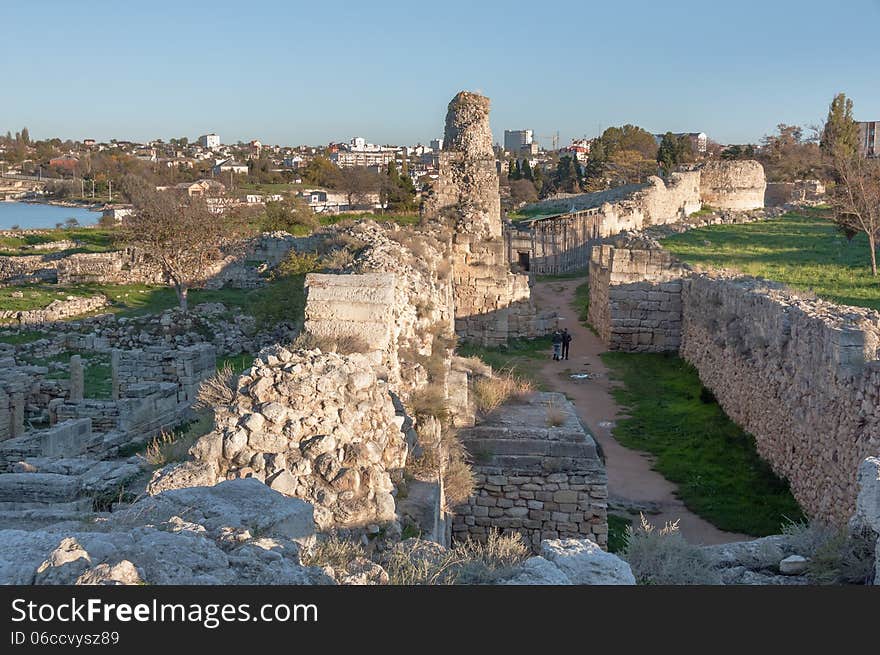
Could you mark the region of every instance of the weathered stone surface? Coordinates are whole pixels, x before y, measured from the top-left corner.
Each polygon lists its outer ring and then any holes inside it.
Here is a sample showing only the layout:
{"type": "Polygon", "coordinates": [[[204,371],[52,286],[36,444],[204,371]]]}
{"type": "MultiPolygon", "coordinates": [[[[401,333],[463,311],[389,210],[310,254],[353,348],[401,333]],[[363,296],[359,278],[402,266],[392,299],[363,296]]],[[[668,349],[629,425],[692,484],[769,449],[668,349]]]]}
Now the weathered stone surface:
{"type": "Polygon", "coordinates": [[[147,494],[154,495],[174,489],[193,487],[211,486],[217,483],[219,479],[216,466],[211,461],[188,461],[166,466],[155,471],[147,487],[147,494]]]}
{"type": "Polygon", "coordinates": [[[798,555],[791,555],[779,561],[779,572],[785,575],[800,575],[807,571],[808,560],[802,556],[798,555]]]}
{"type": "Polygon", "coordinates": [[[164,523],[176,516],[203,526],[211,532],[227,527],[248,529],[256,533],[281,536],[296,541],[309,541],[314,537],[315,529],[312,505],[296,498],[288,498],[252,478],[247,478],[222,482],[214,486],[204,486],[173,489],[143,500],[132,507],[114,515],[116,522],[142,523],[146,521],[153,523],[164,523]]]}
{"type": "Polygon", "coordinates": [[[573,584],[569,578],[561,569],[551,562],[540,556],[536,556],[528,559],[518,568],[513,576],[503,581],[502,584],[509,585],[569,585],[573,584]]]}
{"type": "Polygon", "coordinates": [[[602,550],[595,542],[587,539],[544,540],[541,545],[541,556],[559,568],[573,584],[584,585],[635,585],[635,578],[629,564],[615,555],[602,550]]]}

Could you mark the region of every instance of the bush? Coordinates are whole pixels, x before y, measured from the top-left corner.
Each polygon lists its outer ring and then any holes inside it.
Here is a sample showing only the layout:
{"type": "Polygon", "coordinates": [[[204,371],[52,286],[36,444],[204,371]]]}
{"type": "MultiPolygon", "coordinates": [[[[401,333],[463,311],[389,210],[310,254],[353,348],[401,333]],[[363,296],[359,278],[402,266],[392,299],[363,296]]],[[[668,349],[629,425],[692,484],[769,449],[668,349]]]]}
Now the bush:
{"type": "Polygon", "coordinates": [[[678,530],[678,522],[668,523],[659,531],[641,514],[641,526],[634,528],[628,528],[628,541],[622,556],[630,565],[638,584],[651,585],[697,585],[720,584],[720,577],[712,568],[708,557],[700,547],[687,543],[678,530]]]}
{"type": "Polygon", "coordinates": [[[334,352],[340,354],[364,353],[370,351],[370,345],[361,337],[357,335],[339,335],[335,337],[323,336],[316,335],[308,332],[302,332],[292,344],[291,349],[296,350],[306,350],[319,349],[323,352],[334,352]]]}
{"type": "Polygon", "coordinates": [[[283,261],[275,268],[274,277],[294,275],[303,275],[317,271],[321,268],[319,255],[316,253],[303,253],[291,251],[283,261]]]}
{"type": "Polygon", "coordinates": [[[202,382],[197,393],[197,400],[193,407],[197,410],[204,409],[210,409],[232,403],[235,397],[235,384],[236,376],[230,363],[224,363],[223,367],[218,370],[215,374],[202,382]]]}
{"type": "Polygon", "coordinates": [[[818,522],[791,522],[784,526],[783,531],[798,554],[808,558],[807,575],[814,584],[824,585],[843,584],[871,584],[875,573],[875,558],[876,538],[874,534],[849,534],[846,530],[818,522]]]}

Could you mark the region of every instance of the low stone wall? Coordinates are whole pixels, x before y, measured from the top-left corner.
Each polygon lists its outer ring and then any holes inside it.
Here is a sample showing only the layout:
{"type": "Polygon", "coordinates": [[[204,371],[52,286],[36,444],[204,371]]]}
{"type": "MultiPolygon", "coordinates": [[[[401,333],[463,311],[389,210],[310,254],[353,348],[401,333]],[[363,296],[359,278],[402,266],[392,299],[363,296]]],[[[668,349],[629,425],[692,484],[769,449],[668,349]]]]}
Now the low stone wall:
{"type": "Polygon", "coordinates": [[[40,309],[21,311],[0,311],[0,323],[7,322],[12,322],[19,325],[41,325],[66,320],[101,309],[109,304],[109,300],[103,295],[88,297],[81,297],[69,296],[64,300],[55,300],[44,308],[40,309]]]}
{"type": "Polygon", "coordinates": [[[98,253],[77,253],[57,260],[57,275],[58,283],[63,285],[84,284],[163,284],[167,281],[159,266],[151,262],[142,254],[131,248],[118,251],[98,253]]]}
{"type": "Polygon", "coordinates": [[[170,348],[159,346],[149,346],[143,349],[123,350],[116,349],[112,353],[113,399],[131,397],[135,386],[147,382],[164,382],[176,385],[177,402],[187,406],[195,402],[199,386],[203,380],[213,374],[216,369],[216,348],[209,344],[199,344],[181,348],[170,348]]]}
{"type": "Polygon", "coordinates": [[[607,478],[604,466],[597,454],[595,442],[580,423],[572,405],[561,393],[535,393],[523,402],[504,405],[476,427],[461,431],[460,435],[475,461],[476,492],[467,503],[456,508],[453,523],[453,539],[461,540],[470,537],[484,542],[492,529],[522,534],[537,552],[542,539],[588,537],[603,547],[607,547],[607,478]]]}
{"type": "Polygon", "coordinates": [[[825,186],[818,180],[800,180],[795,182],[783,182],[767,183],[764,198],[764,205],[768,207],[779,206],[794,203],[818,203],[823,201],[825,197],[825,186]]]}
{"type": "Polygon", "coordinates": [[[19,255],[17,256],[0,256],[0,286],[38,282],[52,282],[56,280],[58,255],[19,255]]]}

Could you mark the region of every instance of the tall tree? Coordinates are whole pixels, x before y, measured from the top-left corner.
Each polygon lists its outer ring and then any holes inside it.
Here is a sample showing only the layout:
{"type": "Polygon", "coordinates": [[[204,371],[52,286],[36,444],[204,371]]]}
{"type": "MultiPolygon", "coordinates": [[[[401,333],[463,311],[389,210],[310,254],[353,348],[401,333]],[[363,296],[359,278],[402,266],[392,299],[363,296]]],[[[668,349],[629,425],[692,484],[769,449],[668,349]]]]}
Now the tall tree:
{"type": "Polygon", "coordinates": [[[530,181],[534,181],[532,170],[528,159],[524,159],[522,163],[521,170],[521,178],[530,181]]]}
{"type": "Polygon", "coordinates": [[[142,179],[131,177],[125,179],[125,193],[133,203],[134,213],[125,218],[120,228],[120,233],[125,243],[140,250],[157,263],[175,290],[180,308],[188,312],[188,289],[207,280],[214,265],[226,256],[240,253],[245,247],[244,237],[251,231],[236,212],[211,213],[203,197],[190,197],[172,190],[159,191],[142,179]]]}
{"type": "Polygon", "coordinates": [[[853,118],[853,100],[846,98],[845,93],[839,93],[832,100],[820,140],[820,147],[826,156],[847,158],[856,156],[858,149],[858,127],[853,118]]]}
{"type": "Polygon", "coordinates": [[[680,163],[681,153],[680,142],[671,132],[667,132],[663,136],[658,149],[656,159],[663,169],[664,175],[668,175],[674,167],[680,163]]]}
{"type": "Polygon", "coordinates": [[[852,101],[846,98],[844,94],[838,94],[831,103],[827,121],[822,131],[821,148],[831,166],[835,183],[830,192],[831,203],[834,211],[834,221],[846,234],[863,233],[867,236],[872,275],[878,276],[877,255],[877,244],[880,237],[880,159],[869,159],[861,157],[858,152],[857,127],[852,116],[852,101]]]}

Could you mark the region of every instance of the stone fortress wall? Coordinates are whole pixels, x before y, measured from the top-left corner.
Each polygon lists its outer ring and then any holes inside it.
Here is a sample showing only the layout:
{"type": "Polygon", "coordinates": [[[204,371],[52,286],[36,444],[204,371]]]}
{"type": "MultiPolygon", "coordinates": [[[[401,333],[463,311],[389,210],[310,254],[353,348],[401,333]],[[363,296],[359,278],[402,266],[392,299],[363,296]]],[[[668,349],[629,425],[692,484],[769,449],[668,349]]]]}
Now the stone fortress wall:
{"type": "Polygon", "coordinates": [[[704,385],[711,390],[729,417],[755,437],[759,454],[782,476],[788,479],[796,499],[810,516],[843,524],[853,511],[857,492],[855,473],[861,460],[880,451],[880,312],[805,298],[779,284],[753,278],[693,272],[650,241],[595,248],[590,267],[590,320],[610,349],[633,352],[676,351],[696,368],[704,385]]]}
{"type": "Polygon", "coordinates": [[[763,208],[766,183],[762,165],[753,161],[717,161],[704,164],[694,170],[671,173],[667,181],[652,175],[644,185],[629,185],[595,193],[564,196],[530,205],[527,209],[540,208],[542,212],[559,214],[510,224],[504,232],[511,261],[528,259],[530,271],[540,274],[562,274],[588,267],[590,248],[605,238],[626,231],[637,231],[650,226],[674,224],[682,221],[705,205],[721,210],[747,210],[763,208]]]}

